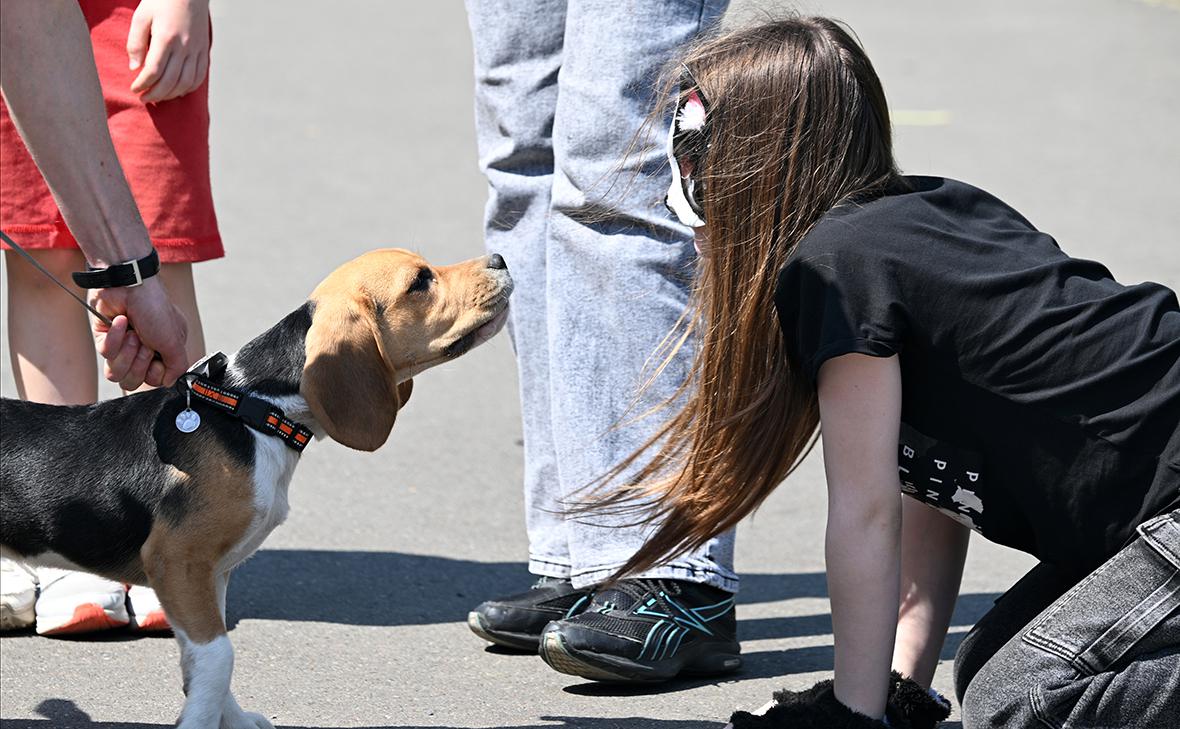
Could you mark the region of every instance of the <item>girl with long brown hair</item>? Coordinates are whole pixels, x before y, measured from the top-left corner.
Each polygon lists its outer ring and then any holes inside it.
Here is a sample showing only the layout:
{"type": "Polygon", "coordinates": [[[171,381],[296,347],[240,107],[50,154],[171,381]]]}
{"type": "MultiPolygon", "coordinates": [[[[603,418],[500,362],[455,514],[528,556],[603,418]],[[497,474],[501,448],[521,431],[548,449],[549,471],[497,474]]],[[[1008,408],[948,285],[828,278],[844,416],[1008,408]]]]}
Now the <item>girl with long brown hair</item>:
{"type": "Polygon", "coordinates": [[[668,206],[697,232],[701,258],[694,304],[684,320],[700,341],[682,407],[650,444],[610,476],[639,473],[593,504],[597,509],[631,511],[662,525],[622,572],[642,570],[664,557],[695,547],[747,516],[798,465],[821,430],[829,503],[825,552],[835,640],[835,678],[803,693],[780,692],[764,716],[735,713],[734,726],[933,726],[945,711],[918,700],[932,679],[959,586],[970,528],[1042,561],[967,636],[956,660],[956,687],[965,726],[1160,726],[1180,715],[1180,309],[1173,291],[1153,282],[1123,287],[1098,263],[1070,258],[1017,212],[980,189],[947,178],[901,176],[894,162],[886,97],[868,58],[846,30],[825,18],[792,18],[718,36],[688,49],[672,82],[681,87],[668,144],[674,171],[668,206]]]}

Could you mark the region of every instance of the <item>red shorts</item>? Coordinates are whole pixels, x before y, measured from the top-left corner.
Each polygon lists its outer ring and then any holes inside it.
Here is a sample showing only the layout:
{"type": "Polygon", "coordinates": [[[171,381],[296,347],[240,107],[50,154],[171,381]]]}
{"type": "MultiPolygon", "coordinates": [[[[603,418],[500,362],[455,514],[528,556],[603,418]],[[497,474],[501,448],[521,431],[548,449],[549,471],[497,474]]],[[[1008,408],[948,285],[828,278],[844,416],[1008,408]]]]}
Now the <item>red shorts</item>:
{"type": "MultiPolygon", "coordinates": [[[[131,18],[139,0],[80,0],[88,24],[114,146],[142,216],[162,263],[194,262],[223,257],[224,253],[213,205],[210,182],[208,135],[208,80],[192,93],[148,107],[129,88],[138,72],[129,71],[126,47],[131,18]]],[[[78,248],[47,187],[16,130],[4,104],[0,100],[0,227],[24,247],[35,249],[78,248]]]]}

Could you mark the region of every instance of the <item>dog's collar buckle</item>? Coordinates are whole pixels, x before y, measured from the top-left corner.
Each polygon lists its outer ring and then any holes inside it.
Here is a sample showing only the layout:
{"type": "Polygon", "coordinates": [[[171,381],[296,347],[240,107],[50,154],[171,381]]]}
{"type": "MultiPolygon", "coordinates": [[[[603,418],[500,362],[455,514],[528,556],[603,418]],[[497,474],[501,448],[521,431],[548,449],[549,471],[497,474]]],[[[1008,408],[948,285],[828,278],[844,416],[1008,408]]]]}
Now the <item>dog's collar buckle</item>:
{"type": "Polygon", "coordinates": [[[207,355],[195,363],[186,373],[185,377],[192,376],[200,377],[218,382],[222,381],[226,370],[228,359],[226,355],[219,351],[207,355]]]}

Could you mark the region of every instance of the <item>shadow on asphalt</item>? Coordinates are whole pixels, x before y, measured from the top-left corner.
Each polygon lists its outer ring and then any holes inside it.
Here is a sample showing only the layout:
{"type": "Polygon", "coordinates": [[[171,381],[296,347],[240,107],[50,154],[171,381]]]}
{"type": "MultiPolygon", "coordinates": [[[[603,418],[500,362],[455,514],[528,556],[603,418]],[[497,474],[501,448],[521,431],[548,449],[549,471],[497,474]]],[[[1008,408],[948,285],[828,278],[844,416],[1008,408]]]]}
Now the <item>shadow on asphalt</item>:
{"type": "MultiPolygon", "coordinates": [[[[834,651],[832,645],[825,645],[743,653],[743,665],[740,671],[729,676],[676,681],[662,684],[644,685],[619,685],[589,682],[566,686],[562,691],[573,695],[595,697],[659,695],[687,691],[710,685],[723,685],[758,679],[783,678],[796,674],[817,673],[830,673],[834,666],[834,651]]],[[[948,634],[941,658],[952,659],[964,634],[948,634]]]]}
{"type": "MultiPolygon", "coordinates": [[[[4,729],[157,729],[174,726],[169,724],[114,722],[95,722],[72,701],[60,699],[45,700],[35,709],[44,719],[13,719],[4,721],[4,729]]],[[[505,726],[500,729],[542,729],[546,727],[574,729],[693,729],[721,727],[721,722],[709,722],[693,720],[665,720],[642,717],[616,718],[604,718],[557,716],[542,716],[534,723],[505,726]]],[[[404,725],[380,725],[367,727],[354,727],[350,729],[461,729],[457,727],[423,727],[404,725]]],[[[294,726],[279,724],[275,729],[332,729],[327,727],[294,726]]],[[[945,729],[963,729],[960,722],[949,722],[941,725],[945,729]]]]}
{"type": "MultiPolygon", "coordinates": [[[[831,672],[834,668],[834,649],[830,645],[743,653],[743,668],[736,680],[763,678],[811,672],[831,672]]],[[[807,616],[739,621],[739,639],[743,641],[830,634],[832,630],[830,614],[807,616]],[[806,632],[790,632],[796,621],[806,627],[806,632]]],[[[993,606],[1000,593],[970,593],[959,596],[951,621],[951,628],[946,637],[939,660],[952,660],[970,628],[993,606]]]]}
{"type": "MultiPolygon", "coordinates": [[[[803,673],[822,672],[829,673],[834,670],[834,650],[832,645],[824,645],[765,651],[743,652],[743,666],[741,671],[733,677],[732,681],[736,681],[784,676],[803,673]]],[[[953,660],[960,644],[966,635],[966,631],[948,632],[939,660],[953,660]]]]}
{"type": "MultiPolygon", "coordinates": [[[[145,640],[165,640],[170,641],[175,637],[170,630],[160,631],[144,632],[133,630],[129,626],[89,633],[58,635],[53,636],[53,641],[85,643],[118,643],[145,640]]],[[[33,625],[25,628],[4,631],[0,636],[0,640],[25,639],[42,639],[35,631],[33,625]]],[[[7,729],[7,724],[2,724],[0,729],[7,729]]]]}
{"type": "MultiPolygon", "coordinates": [[[[4,729],[159,729],[174,726],[170,724],[131,722],[96,722],[72,701],[61,699],[44,700],[35,711],[45,718],[4,720],[4,729]]],[[[534,723],[506,725],[500,729],[543,729],[547,727],[558,729],[564,727],[568,729],[699,729],[705,727],[721,727],[721,722],[705,722],[693,720],[664,720],[641,717],[619,718],[603,718],[560,716],[541,716],[534,723]]],[[[376,725],[367,727],[353,727],[349,729],[461,729],[457,727],[423,727],[407,725],[376,725]]],[[[298,726],[279,724],[275,729],[332,729],[328,727],[298,726]]]]}
{"type": "MultiPolygon", "coordinates": [[[[308,621],[370,626],[424,625],[465,621],[468,611],[484,600],[525,590],[533,579],[524,563],[508,562],[487,563],[434,556],[386,552],[307,550],[261,550],[233,573],[228,591],[227,618],[231,628],[241,619],[308,621]]],[[[799,598],[827,598],[824,573],[742,574],[738,604],[753,604],[799,598]]],[[[829,614],[741,620],[739,638],[745,641],[832,633],[829,614]]],[[[966,594],[959,597],[952,625],[973,625],[994,602],[996,594],[966,594]]]]}
{"type": "MultiPolygon", "coordinates": [[[[371,626],[423,625],[463,621],[474,606],[485,600],[525,590],[533,579],[523,562],[489,563],[432,556],[385,552],[304,550],[261,550],[233,573],[228,591],[227,620],[231,628],[241,619],[308,621],[371,626]]],[[[827,597],[824,573],[798,573],[794,574],[742,574],[739,603],[748,604],[806,597],[827,597]]]]}
{"type": "MultiPolygon", "coordinates": [[[[739,620],[738,637],[742,641],[789,638],[828,634],[832,633],[831,615],[827,613],[820,614],[765,618],[750,618],[739,620]]],[[[992,606],[1000,593],[972,593],[959,596],[950,625],[969,627],[975,624],[992,606]]],[[[951,642],[953,635],[948,635],[947,643],[951,642]]]]}
{"type": "MultiPolygon", "coordinates": [[[[587,696],[628,696],[673,693],[705,686],[817,672],[831,672],[834,668],[834,650],[830,644],[751,652],[743,650],[743,665],[740,671],[730,676],[647,685],[618,685],[590,682],[567,686],[563,690],[568,693],[587,696]]],[[[805,637],[832,634],[830,613],[812,615],[739,620],[738,635],[740,641],[805,637]]],[[[967,632],[991,607],[1000,593],[971,593],[959,596],[951,621],[951,629],[945,640],[940,659],[952,661],[967,632]]]]}

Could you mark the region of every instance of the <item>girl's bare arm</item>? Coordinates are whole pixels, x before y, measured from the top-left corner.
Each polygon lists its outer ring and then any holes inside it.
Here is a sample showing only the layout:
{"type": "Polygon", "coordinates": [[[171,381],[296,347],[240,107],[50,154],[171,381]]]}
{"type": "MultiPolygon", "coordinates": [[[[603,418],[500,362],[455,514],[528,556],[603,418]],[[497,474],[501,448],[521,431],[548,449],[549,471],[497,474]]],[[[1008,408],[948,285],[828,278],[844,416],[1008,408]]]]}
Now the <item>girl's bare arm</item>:
{"type": "Polygon", "coordinates": [[[901,582],[901,600],[893,665],[895,669],[929,688],[937,665],[958,593],[968,543],[969,531],[965,526],[910,498],[904,498],[903,503],[901,582]]]}
{"type": "Polygon", "coordinates": [[[897,465],[897,454],[902,394],[900,367],[897,357],[881,358],[851,353],[830,359],[820,368],[818,390],[825,465],[829,497],[826,542],[827,571],[835,642],[835,696],[856,712],[881,720],[884,715],[898,614],[902,511],[897,465]]]}

